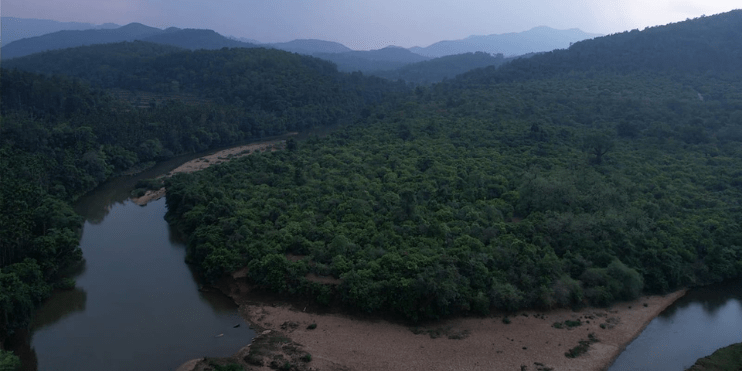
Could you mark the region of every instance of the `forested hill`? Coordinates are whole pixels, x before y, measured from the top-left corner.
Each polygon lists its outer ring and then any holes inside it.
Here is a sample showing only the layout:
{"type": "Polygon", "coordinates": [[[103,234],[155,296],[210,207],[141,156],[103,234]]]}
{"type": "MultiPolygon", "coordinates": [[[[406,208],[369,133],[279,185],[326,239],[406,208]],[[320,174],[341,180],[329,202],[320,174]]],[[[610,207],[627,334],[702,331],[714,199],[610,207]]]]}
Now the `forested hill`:
{"type": "Polygon", "coordinates": [[[474,71],[462,79],[474,83],[480,83],[490,81],[511,81],[523,79],[551,77],[575,71],[609,71],[617,73],[648,71],[666,73],[739,72],[740,60],[742,60],[742,9],[729,12],[646,29],[642,31],[634,30],[574,43],[570,48],[541,54],[528,59],[517,60],[502,67],[496,73],[494,68],[489,68],[484,71],[474,71]]]}
{"type": "Polygon", "coordinates": [[[227,38],[211,30],[181,29],[173,27],[163,30],[138,23],[132,23],[115,29],[66,30],[29,38],[18,40],[3,46],[1,55],[4,60],[15,58],[50,50],[56,50],[81,46],[139,40],[147,41],[177,46],[189,49],[218,49],[224,47],[256,47],[256,45],[227,38]]]}
{"type": "Polygon", "coordinates": [[[404,84],[394,84],[379,78],[340,73],[332,63],[312,57],[294,54],[274,49],[251,48],[187,51],[150,43],[137,41],[122,43],[88,46],[41,53],[5,62],[4,67],[46,74],[62,74],[86,80],[95,87],[124,89],[169,94],[174,97],[185,93],[230,104],[248,111],[259,110],[271,112],[285,118],[285,127],[294,130],[320,124],[329,124],[336,121],[350,110],[359,109],[362,104],[378,100],[387,92],[407,90],[404,84]]]}
{"type": "Polygon", "coordinates": [[[247,266],[250,280],[266,289],[291,295],[304,294],[324,303],[337,302],[359,311],[393,313],[412,320],[456,314],[536,307],[603,305],[649,293],[660,292],[742,276],[742,79],[729,62],[740,52],[733,37],[739,11],[638,32],[615,35],[513,64],[470,72],[449,82],[421,88],[394,104],[372,108],[359,124],[325,138],[301,143],[287,151],[245,158],[198,173],[175,176],[168,181],[168,220],[188,234],[188,257],[212,280],[247,266]],[[666,71],[680,56],[704,57],[705,46],[725,46],[699,71],[694,63],[666,71]],[[576,56],[574,67],[558,63],[560,56],[576,56]],[[662,45],[663,40],[675,46],[643,52],[647,45],[662,45]]]}
{"type": "Polygon", "coordinates": [[[476,52],[445,56],[442,57],[410,64],[392,70],[372,71],[367,73],[393,80],[401,80],[418,84],[427,85],[445,80],[474,69],[491,66],[498,67],[513,58],[505,58],[502,54],[492,55],[482,52],[476,52]]]}

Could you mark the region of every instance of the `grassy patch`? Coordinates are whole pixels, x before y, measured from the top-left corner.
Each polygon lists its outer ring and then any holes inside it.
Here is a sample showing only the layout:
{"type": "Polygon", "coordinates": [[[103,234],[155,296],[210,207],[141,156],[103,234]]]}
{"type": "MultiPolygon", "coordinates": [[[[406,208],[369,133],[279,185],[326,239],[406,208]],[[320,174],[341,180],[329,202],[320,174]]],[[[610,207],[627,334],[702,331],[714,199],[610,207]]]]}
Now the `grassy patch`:
{"type": "Polygon", "coordinates": [[[468,330],[455,330],[450,327],[442,328],[440,327],[436,328],[426,329],[418,327],[414,327],[409,330],[417,335],[426,333],[433,339],[445,336],[449,339],[459,340],[467,338],[471,332],[468,330]]]}
{"type": "Polygon", "coordinates": [[[575,358],[587,352],[591,344],[595,343],[599,341],[595,336],[593,332],[588,335],[588,340],[580,340],[578,345],[576,347],[572,348],[567,352],[564,353],[567,358],[575,358]]]}
{"type": "Polygon", "coordinates": [[[552,324],[552,327],[559,329],[567,328],[569,329],[583,325],[582,324],[582,323],[579,319],[575,321],[569,320],[567,320],[563,322],[556,322],[552,324]]]}

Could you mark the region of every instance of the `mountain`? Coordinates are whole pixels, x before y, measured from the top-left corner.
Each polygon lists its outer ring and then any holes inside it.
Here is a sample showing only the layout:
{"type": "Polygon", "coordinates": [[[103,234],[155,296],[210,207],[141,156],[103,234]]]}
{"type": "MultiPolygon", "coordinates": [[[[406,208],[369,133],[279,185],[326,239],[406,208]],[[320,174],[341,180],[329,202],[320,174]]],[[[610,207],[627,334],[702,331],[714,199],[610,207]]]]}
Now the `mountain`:
{"type": "Polygon", "coordinates": [[[411,63],[416,63],[430,59],[400,47],[393,46],[389,46],[381,49],[366,51],[353,51],[342,53],[318,53],[314,55],[319,58],[331,61],[337,64],[339,70],[348,72],[355,71],[363,71],[363,72],[395,69],[411,63]]]}
{"type": "Polygon", "coordinates": [[[39,36],[18,40],[2,47],[2,59],[8,59],[23,56],[48,50],[69,48],[79,46],[127,41],[139,40],[163,32],[163,30],[138,23],[133,23],[114,29],[93,30],[65,30],[39,36]]]}
{"type": "Polygon", "coordinates": [[[299,39],[288,42],[269,44],[274,48],[286,51],[302,54],[312,55],[320,53],[338,53],[351,52],[351,49],[339,43],[314,39],[299,39]]]}
{"type": "Polygon", "coordinates": [[[74,22],[61,22],[43,19],[31,19],[11,17],[2,17],[0,21],[1,25],[2,45],[7,45],[14,41],[26,38],[33,37],[64,30],[110,29],[121,27],[122,26],[111,23],[96,25],[88,23],[74,22]]]}
{"type": "Polygon", "coordinates": [[[173,27],[163,30],[138,23],[132,23],[115,29],[99,29],[64,31],[60,31],[49,34],[18,40],[2,47],[2,58],[6,60],[49,50],[60,49],[97,44],[115,43],[127,41],[141,40],[176,46],[189,49],[218,49],[224,47],[254,47],[255,45],[229,39],[211,30],[180,29],[173,27]]]}
{"type": "Polygon", "coordinates": [[[650,72],[668,74],[694,74],[712,72],[739,73],[742,56],[742,9],[708,17],[701,17],[667,25],[648,28],[642,31],[634,30],[577,42],[567,49],[555,50],[512,62],[497,70],[475,71],[462,77],[476,83],[495,82],[556,77],[575,72],[606,71],[613,73],[643,73],[650,72]]]}
{"type": "Polygon", "coordinates": [[[461,40],[440,41],[427,47],[415,47],[408,49],[415,53],[432,58],[465,53],[481,51],[494,54],[501,53],[506,56],[519,55],[535,52],[541,52],[570,47],[572,43],[602,35],[587,33],[575,28],[566,30],[558,30],[542,26],[518,33],[497,34],[482,36],[470,36],[461,40]]]}
{"type": "Polygon", "coordinates": [[[169,45],[193,50],[202,49],[206,49],[210,50],[219,49],[226,47],[234,48],[235,47],[255,47],[256,45],[227,38],[212,30],[200,29],[176,29],[168,28],[165,32],[141,39],[143,41],[169,45]]]}

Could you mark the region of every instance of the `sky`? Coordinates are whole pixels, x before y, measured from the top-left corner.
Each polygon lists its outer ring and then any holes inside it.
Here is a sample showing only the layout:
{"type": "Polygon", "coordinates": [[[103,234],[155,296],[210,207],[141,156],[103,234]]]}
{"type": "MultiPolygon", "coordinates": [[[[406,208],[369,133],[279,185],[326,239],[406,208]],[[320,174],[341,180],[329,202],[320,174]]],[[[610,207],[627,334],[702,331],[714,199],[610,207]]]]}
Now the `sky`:
{"type": "Polygon", "coordinates": [[[451,0],[375,0],[369,1],[347,0],[60,0],[2,0],[0,11],[4,17],[34,18],[102,24],[107,23],[125,24],[136,22],[155,27],[203,28],[212,29],[226,36],[244,37],[262,42],[281,42],[296,39],[318,39],[336,41],[356,50],[378,49],[390,45],[406,47],[427,46],[438,41],[461,39],[471,35],[485,35],[524,31],[537,26],[547,26],[557,29],[577,28],[590,33],[608,34],[676,22],[705,15],[713,15],[742,7],[740,0],[451,0]]]}

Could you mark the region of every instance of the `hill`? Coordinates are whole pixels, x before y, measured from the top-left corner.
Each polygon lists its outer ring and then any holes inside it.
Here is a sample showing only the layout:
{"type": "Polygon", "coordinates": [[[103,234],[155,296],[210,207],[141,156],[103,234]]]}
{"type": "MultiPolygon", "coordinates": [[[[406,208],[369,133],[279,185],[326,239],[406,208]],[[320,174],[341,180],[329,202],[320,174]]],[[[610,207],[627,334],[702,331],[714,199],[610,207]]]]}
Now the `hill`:
{"type": "Polygon", "coordinates": [[[226,38],[211,30],[204,30],[169,28],[165,30],[147,26],[137,23],[133,23],[114,29],[71,31],[61,31],[45,35],[18,40],[2,47],[1,51],[3,60],[16,58],[49,50],[62,49],[81,46],[139,40],[171,45],[189,49],[219,49],[223,47],[255,47],[255,45],[226,38]]]}
{"type": "Polygon", "coordinates": [[[349,126],[325,138],[301,143],[287,151],[244,158],[197,173],[172,177],[167,183],[168,221],[189,235],[188,257],[208,279],[216,280],[246,266],[247,280],[264,289],[293,296],[306,294],[321,303],[339,303],[353,311],[385,313],[413,321],[453,315],[538,308],[601,306],[638,297],[642,293],[661,293],[742,275],[742,186],[742,74],[730,64],[742,49],[738,47],[739,11],[641,31],[622,33],[576,44],[570,48],[469,72],[454,79],[422,88],[390,104],[367,107],[357,125],[349,126]],[[674,59],[680,57],[698,57],[683,67],[674,59]]]}
{"type": "Polygon", "coordinates": [[[579,42],[564,50],[556,50],[513,62],[496,71],[490,68],[485,71],[474,72],[462,79],[476,83],[554,77],[563,75],[576,71],[599,71],[617,73],[640,72],[694,74],[714,72],[739,73],[738,61],[742,54],[742,9],[708,17],[703,17],[667,25],[648,28],[642,31],[633,30],[579,42]]]}
{"type": "Polygon", "coordinates": [[[339,43],[321,40],[311,39],[298,39],[289,42],[269,44],[265,45],[278,49],[301,54],[312,55],[324,53],[329,54],[351,52],[351,49],[339,43]]]}
{"type": "Polygon", "coordinates": [[[314,54],[316,57],[334,62],[340,71],[350,72],[355,71],[361,71],[365,72],[383,70],[389,70],[398,68],[408,64],[428,60],[429,58],[413,53],[403,48],[393,46],[389,46],[381,49],[366,51],[353,51],[341,53],[318,53],[314,54]]]}
{"type": "Polygon", "coordinates": [[[202,49],[209,50],[220,49],[225,47],[232,48],[242,47],[245,48],[256,47],[256,45],[243,42],[227,38],[219,34],[212,30],[198,29],[175,29],[169,28],[163,33],[153,35],[140,40],[143,41],[168,45],[194,50],[202,49]]]}
{"type": "Polygon", "coordinates": [[[413,52],[425,56],[434,58],[449,55],[476,52],[484,52],[492,54],[502,53],[506,56],[522,55],[530,53],[550,51],[556,49],[568,48],[572,43],[599,36],[599,34],[592,34],[584,32],[578,29],[558,30],[542,26],[518,33],[497,34],[482,36],[472,36],[459,40],[440,41],[427,47],[414,47],[409,49],[413,52]]]}
{"type": "Polygon", "coordinates": [[[2,39],[2,45],[7,45],[11,42],[25,38],[33,37],[64,30],[110,29],[122,26],[110,23],[98,25],[88,23],[74,22],[61,22],[43,19],[31,19],[12,17],[3,17],[0,19],[2,39]]]}
{"type": "Polygon", "coordinates": [[[392,80],[402,80],[409,82],[425,85],[442,81],[474,69],[492,66],[497,67],[512,59],[510,58],[504,58],[502,54],[494,56],[483,52],[477,52],[446,56],[416,63],[408,64],[393,70],[377,71],[371,71],[369,74],[386,78],[392,80]]]}

